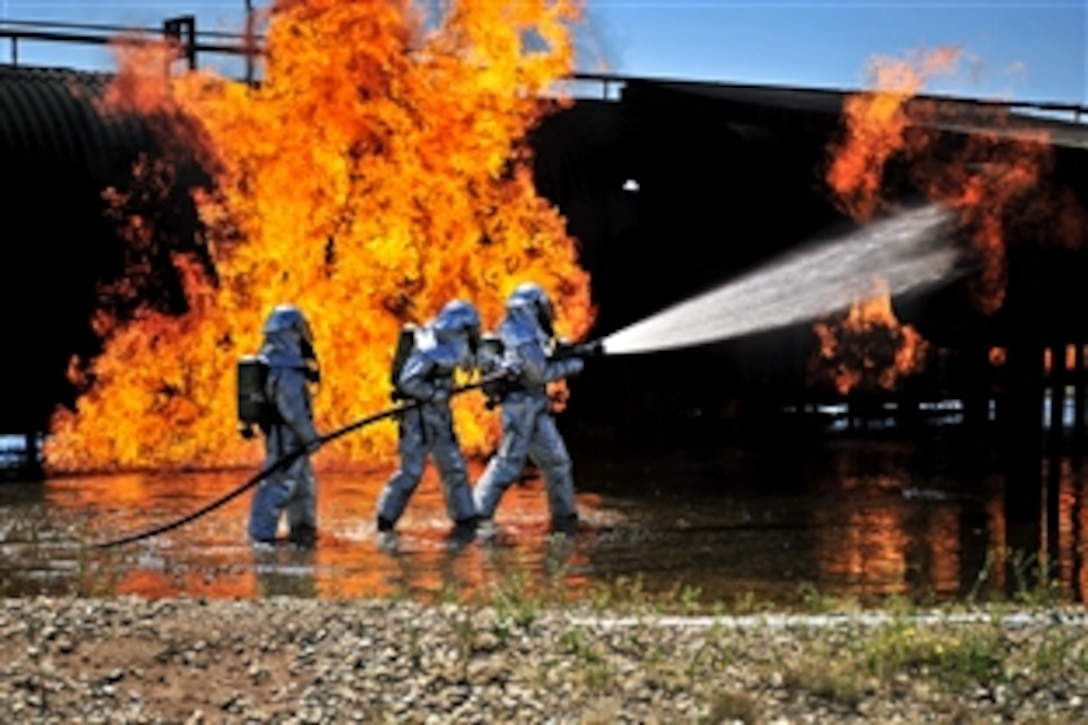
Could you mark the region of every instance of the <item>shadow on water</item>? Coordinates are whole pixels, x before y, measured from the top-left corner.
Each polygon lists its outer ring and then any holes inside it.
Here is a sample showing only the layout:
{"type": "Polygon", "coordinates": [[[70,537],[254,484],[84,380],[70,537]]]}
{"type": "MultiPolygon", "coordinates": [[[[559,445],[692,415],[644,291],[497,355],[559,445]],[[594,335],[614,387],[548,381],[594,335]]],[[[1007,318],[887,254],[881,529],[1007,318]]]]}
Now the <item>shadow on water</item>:
{"type": "MultiPolygon", "coordinates": [[[[568,541],[548,536],[543,484],[535,477],[509,491],[498,512],[498,543],[453,540],[436,478],[429,470],[402,522],[395,550],[380,546],[373,523],[374,503],[386,473],[322,473],[319,477],[319,515],[322,537],[312,552],[285,546],[255,551],[245,540],[248,494],[179,529],[113,550],[91,550],[82,544],[134,531],[183,515],[236,486],[246,473],[146,474],[60,479],[0,486],[0,595],[69,594],[250,598],[278,595],[324,598],[379,596],[472,596],[521,575],[531,587],[560,586],[572,596],[632,580],[650,595],[686,590],[703,603],[734,602],[743,597],[781,605],[798,604],[806,589],[866,601],[894,595],[920,601],[954,601],[985,594],[1006,594],[1019,583],[1010,573],[1009,549],[1021,547],[1037,554],[1035,534],[1006,524],[1002,476],[972,462],[947,435],[920,442],[842,433],[808,446],[759,450],[732,444],[688,451],[595,454],[574,444],[580,508],[591,528],[568,541]]],[[[1066,598],[1084,599],[1088,574],[1079,556],[1088,519],[1084,470],[1063,458],[1059,463],[1060,502],[1055,574],[1066,598]]]]}

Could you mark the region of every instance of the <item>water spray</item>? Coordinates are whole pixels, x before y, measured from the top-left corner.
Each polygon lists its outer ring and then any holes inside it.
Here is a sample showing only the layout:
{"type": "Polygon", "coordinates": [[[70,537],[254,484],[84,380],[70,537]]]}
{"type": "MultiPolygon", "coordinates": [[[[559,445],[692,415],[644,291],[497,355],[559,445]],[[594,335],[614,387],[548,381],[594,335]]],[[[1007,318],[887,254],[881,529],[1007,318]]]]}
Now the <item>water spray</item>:
{"type": "Polygon", "coordinates": [[[953,213],[943,206],[929,205],[873,223],[848,234],[792,254],[711,291],[664,310],[605,337],[600,344],[607,355],[632,354],[694,346],[766,331],[848,309],[857,300],[872,296],[874,278],[885,279],[891,296],[938,286],[966,274],[960,250],[949,243],[953,213]]]}

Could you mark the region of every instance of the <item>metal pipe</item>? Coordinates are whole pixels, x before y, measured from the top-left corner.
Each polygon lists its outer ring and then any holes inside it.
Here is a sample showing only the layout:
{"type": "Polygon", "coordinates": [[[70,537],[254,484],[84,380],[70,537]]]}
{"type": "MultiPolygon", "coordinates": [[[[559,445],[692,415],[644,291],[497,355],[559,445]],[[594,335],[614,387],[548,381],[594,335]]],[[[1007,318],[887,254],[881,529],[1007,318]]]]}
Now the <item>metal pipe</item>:
{"type": "Polygon", "coordinates": [[[254,67],[254,53],[252,52],[256,47],[254,32],[253,13],[253,9],[252,0],[245,0],[245,15],[244,42],[246,50],[246,83],[253,86],[255,72],[254,67]]]}
{"type": "MultiPolygon", "coordinates": [[[[47,21],[28,21],[0,20],[0,26],[11,26],[27,28],[48,28],[78,30],[96,30],[117,33],[142,33],[153,34],[159,31],[154,28],[148,28],[103,24],[75,23],[47,21]]],[[[212,37],[228,39],[242,39],[245,34],[236,32],[203,30],[196,32],[198,36],[212,37]]],[[[251,0],[246,0],[248,5],[251,0]]]]}
{"type": "MultiPolygon", "coordinates": [[[[139,38],[118,38],[113,36],[80,34],[68,34],[33,31],[13,31],[0,29],[0,37],[12,38],[13,44],[19,39],[63,42],[84,43],[96,45],[106,45],[115,43],[137,45],[156,42],[156,40],[139,38]]],[[[243,46],[227,45],[208,43],[197,43],[193,45],[194,52],[217,53],[232,55],[243,55],[248,52],[263,53],[262,48],[249,51],[243,46]]]]}

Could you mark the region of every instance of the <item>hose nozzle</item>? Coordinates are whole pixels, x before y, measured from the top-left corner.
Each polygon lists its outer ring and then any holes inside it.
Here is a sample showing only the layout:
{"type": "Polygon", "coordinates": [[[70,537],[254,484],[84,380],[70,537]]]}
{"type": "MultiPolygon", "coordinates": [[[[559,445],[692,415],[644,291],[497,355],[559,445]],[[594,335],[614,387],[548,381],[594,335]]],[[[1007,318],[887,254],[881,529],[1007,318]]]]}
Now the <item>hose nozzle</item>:
{"type": "Polygon", "coordinates": [[[583,358],[587,358],[603,356],[605,352],[603,341],[598,340],[575,344],[569,343],[561,343],[557,346],[552,358],[558,360],[578,357],[583,358]]]}

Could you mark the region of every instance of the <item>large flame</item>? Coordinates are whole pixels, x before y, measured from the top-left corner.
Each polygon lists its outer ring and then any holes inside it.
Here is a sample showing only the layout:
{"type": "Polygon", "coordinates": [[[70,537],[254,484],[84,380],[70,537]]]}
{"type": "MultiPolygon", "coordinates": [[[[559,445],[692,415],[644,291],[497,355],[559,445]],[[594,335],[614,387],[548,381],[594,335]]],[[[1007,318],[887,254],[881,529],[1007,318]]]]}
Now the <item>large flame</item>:
{"type": "Polygon", "coordinates": [[[906,107],[907,102],[920,90],[929,76],[951,72],[955,67],[958,51],[942,48],[914,62],[879,57],[872,60],[870,70],[874,84],[873,90],[848,96],[843,105],[844,136],[833,144],[826,179],[842,206],[854,219],[869,221],[883,203],[884,167],[895,155],[908,147],[909,140],[906,133],[910,120],[906,107]]]}
{"type": "MultiPolygon", "coordinates": [[[[238,357],[259,348],[261,324],[273,305],[286,300],[298,304],[311,320],[324,375],[315,399],[318,427],[326,431],[389,406],[388,369],[401,323],[425,321],[453,296],[475,301],[487,326],[497,325],[505,297],[521,280],[538,280],[552,295],[558,311],[558,333],[577,340],[593,322],[588,279],[560,214],[535,192],[523,136],[556,101],[555,83],[573,70],[572,27],[581,14],[576,0],[459,0],[440,18],[422,16],[409,0],[279,0],[269,12],[264,79],[258,87],[232,81],[208,71],[166,75],[172,48],[150,44],[119,46],[120,71],[105,100],[109,111],[140,112],[170,139],[169,149],[184,149],[214,178],[213,191],[195,193],[212,269],[184,255],[174,259],[185,284],[188,312],[179,316],[142,308],[132,321],[100,316],[95,327],[105,335],[104,352],[93,361],[77,361],[72,373],[89,381],[75,411],[58,411],[45,452],[51,470],[250,466],[260,458],[259,445],[237,436],[234,368],[238,357]]],[[[396,427],[382,423],[341,439],[318,455],[318,465],[373,465],[392,458],[396,427]]],[[[498,421],[476,394],[455,400],[458,431],[467,453],[483,453],[493,444],[498,421]]]]}
{"type": "MultiPolygon", "coordinates": [[[[843,108],[843,137],[831,145],[826,180],[843,210],[858,221],[867,222],[883,207],[885,166],[908,146],[910,119],[905,108],[907,102],[920,90],[927,76],[949,72],[955,65],[957,53],[951,50],[942,50],[925,56],[915,63],[878,58],[872,62],[875,89],[846,97],[843,108]]],[[[814,328],[821,346],[810,364],[814,378],[828,378],[840,393],[845,394],[858,387],[894,389],[900,378],[924,369],[927,342],[910,326],[901,326],[893,311],[886,283],[878,278],[874,296],[868,300],[858,300],[842,318],[818,321],[814,328]]]]}
{"type": "Polygon", "coordinates": [[[870,390],[881,389],[894,390],[901,378],[920,372],[925,368],[929,345],[913,327],[899,323],[893,311],[886,282],[878,278],[874,283],[876,291],[869,299],[856,301],[841,320],[824,320],[816,323],[815,330],[820,342],[820,349],[812,367],[813,377],[828,379],[839,393],[845,394],[855,389],[870,390]]]}
{"type": "Polygon", "coordinates": [[[1007,241],[1010,237],[1027,239],[1039,233],[1038,220],[1047,218],[1045,242],[1074,247],[1083,241],[1086,214],[1069,189],[1053,189],[1045,181],[1054,161],[1048,133],[1016,125],[1005,108],[994,105],[951,104],[915,97],[932,76],[956,73],[962,54],[958,49],[944,48],[916,54],[905,60],[877,58],[872,61],[874,89],[849,96],[844,103],[843,137],[831,145],[826,181],[842,208],[856,220],[865,221],[889,205],[889,171],[894,160],[903,166],[894,169],[927,198],[958,210],[966,238],[982,270],[972,281],[976,307],[990,315],[1002,306],[1005,293],[1007,241]],[[964,130],[959,138],[928,129],[964,130]]]}
{"type": "MultiPolygon", "coordinates": [[[[1073,246],[1083,240],[1085,214],[1069,190],[1054,191],[1042,183],[1053,162],[1048,136],[1044,132],[1014,128],[1007,112],[999,106],[962,106],[915,97],[931,76],[955,73],[962,54],[958,49],[944,48],[903,59],[877,58],[872,61],[873,89],[847,97],[844,103],[842,136],[829,146],[829,161],[825,179],[840,207],[855,220],[866,222],[891,205],[889,198],[908,181],[929,199],[958,211],[963,233],[981,270],[971,281],[975,306],[988,315],[997,311],[1005,301],[1007,237],[1029,238],[1041,228],[1050,236],[1044,241],[1073,246]],[[933,132],[932,128],[971,130],[960,137],[933,132]],[[1034,223],[1047,215],[1058,222],[1048,225],[1034,223]]],[[[816,330],[821,340],[820,358],[826,360],[829,349],[845,347],[833,344],[834,326],[823,322],[816,330]]],[[[889,311],[885,323],[906,346],[917,334],[903,335],[886,299],[870,303],[889,311]]],[[[836,386],[844,392],[863,376],[863,370],[841,371],[836,386]]],[[[901,375],[901,369],[889,368],[889,374],[901,375]]]]}

